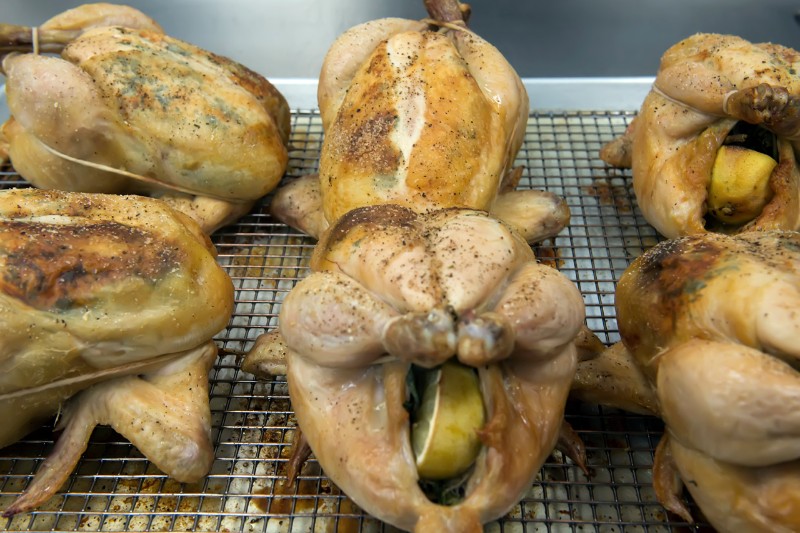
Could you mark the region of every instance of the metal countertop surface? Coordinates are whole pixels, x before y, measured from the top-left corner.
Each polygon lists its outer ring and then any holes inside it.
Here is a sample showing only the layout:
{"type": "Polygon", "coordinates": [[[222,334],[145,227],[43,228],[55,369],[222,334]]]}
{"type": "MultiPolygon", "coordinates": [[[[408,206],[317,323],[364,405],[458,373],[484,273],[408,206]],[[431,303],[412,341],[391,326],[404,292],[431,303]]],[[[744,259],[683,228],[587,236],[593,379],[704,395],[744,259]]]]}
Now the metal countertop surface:
{"type": "MultiPolygon", "coordinates": [[[[800,10],[800,2],[787,0],[674,0],[667,2],[652,0],[561,0],[554,2],[507,0],[472,0],[471,28],[498,48],[524,78],[534,80],[532,108],[564,107],[574,109],[590,109],[610,98],[602,108],[619,109],[622,98],[616,91],[626,94],[631,85],[655,74],[661,54],[672,44],[696,32],[734,33],[752,41],[770,41],[800,49],[800,26],[794,17],[800,10]],[[599,78],[577,88],[575,78],[599,78]],[[608,92],[609,81],[618,82],[623,79],[622,86],[608,92]]],[[[132,0],[125,2],[155,18],[169,34],[231,58],[264,75],[285,90],[293,108],[306,107],[307,84],[317,79],[326,50],[339,34],[353,25],[373,19],[392,16],[417,19],[426,17],[422,0],[391,1],[387,0],[132,0]],[[302,100],[291,101],[297,92],[302,100]]],[[[0,22],[33,25],[82,2],[75,0],[4,0],[0,6],[0,22]]]]}

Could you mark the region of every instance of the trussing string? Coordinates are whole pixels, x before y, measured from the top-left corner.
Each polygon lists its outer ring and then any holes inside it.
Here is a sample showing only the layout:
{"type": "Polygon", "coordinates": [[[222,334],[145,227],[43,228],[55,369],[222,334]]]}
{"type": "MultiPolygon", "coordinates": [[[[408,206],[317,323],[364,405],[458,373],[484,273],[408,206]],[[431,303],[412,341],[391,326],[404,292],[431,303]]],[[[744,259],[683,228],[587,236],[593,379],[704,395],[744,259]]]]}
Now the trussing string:
{"type": "Polygon", "coordinates": [[[731,96],[738,91],[736,90],[732,90],[726,93],[723,99],[722,108],[723,113],[719,114],[701,110],[689,105],[670,96],[660,89],[656,83],[654,82],[651,87],[652,91],[669,101],[675,104],[691,110],[699,114],[726,117],[730,116],[728,109],[728,101],[731,96]]]}
{"type": "Polygon", "coordinates": [[[442,27],[447,28],[452,30],[461,31],[475,35],[477,35],[465,26],[449,22],[438,21],[433,19],[426,18],[421,21],[430,25],[442,27]]]}
{"type": "Polygon", "coordinates": [[[723,111],[726,115],[730,114],[728,110],[728,102],[730,97],[738,91],[734,90],[733,90],[726,93],[723,99],[723,103],[722,107],[723,111]]]}
{"type": "Polygon", "coordinates": [[[33,47],[33,53],[38,56],[40,50],[39,43],[39,36],[38,27],[31,27],[31,35],[33,47]]]}
{"type": "Polygon", "coordinates": [[[163,182],[156,179],[129,172],[125,170],[76,158],[63,153],[55,149],[40,141],[41,146],[50,153],[73,163],[103,171],[109,172],[147,183],[159,188],[172,190],[195,196],[202,196],[211,198],[230,203],[245,203],[252,200],[247,200],[227,198],[205,192],[200,192],[184,187],[170,183],[163,182]]]}

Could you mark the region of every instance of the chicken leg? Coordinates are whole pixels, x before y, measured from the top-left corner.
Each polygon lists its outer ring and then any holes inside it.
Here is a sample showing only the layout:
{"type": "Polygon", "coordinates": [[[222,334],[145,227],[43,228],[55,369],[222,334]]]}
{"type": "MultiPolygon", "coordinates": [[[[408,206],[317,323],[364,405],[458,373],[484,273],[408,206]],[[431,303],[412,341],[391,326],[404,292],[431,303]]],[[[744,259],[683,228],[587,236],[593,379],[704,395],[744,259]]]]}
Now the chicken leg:
{"type": "Polygon", "coordinates": [[[213,461],[213,450],[210,431],[210,412],[208,400],[208,373],[217,355],[216,345],[212,341],[153,372],[140,377],[132,376],[122,377],[95,385],[69,400],[59,421],[58,429],[63,431],[53,450],[39,469],[36,477],[17,500],[4,511],[4,517],[33,509],[54,495],[74,469],[86,448],[94,427],[99,424],[109,425],[126,438],[157,466],[171,477],[182,482],[195,482],[202,478],[209,470],[213,461]]]}

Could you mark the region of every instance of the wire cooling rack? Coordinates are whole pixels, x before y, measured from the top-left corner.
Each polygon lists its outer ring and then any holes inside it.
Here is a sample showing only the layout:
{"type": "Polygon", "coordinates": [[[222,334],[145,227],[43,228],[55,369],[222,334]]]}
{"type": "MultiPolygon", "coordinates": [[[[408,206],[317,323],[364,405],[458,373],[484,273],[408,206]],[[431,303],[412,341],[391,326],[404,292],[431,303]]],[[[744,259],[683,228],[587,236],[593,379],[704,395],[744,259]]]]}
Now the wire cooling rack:
{"type": "MultiPolygon", "coordinates": [[[[60,492],[35,512],[0,520],[0,527],[11,530],[108,531],[266,531],[271,532],[390,531],[394,529],[365,514],[324,476],[313,457],[294,484],[286,483],[286,468],[296,424],[284,376],[262,381],[239,369],[240,357],[223,354],[210,374],[210,396],[216,459],[209,475],[200,483],[183,485],[167,478],[124,439],[108,427],[97,427],[80,463],[60,492]]],[[[607,345],[619,340],[614,304],[614,285],[631,260],[660,239],[643,219],[634,199],[628,172],[609,168],[597,158],[600,146],[624,131],[634,114],[627,112],[533,112],[518,161],[526,170],[519,187],[545,189],[566,197],[572,214],[570,226],[554,239],[535,248],[540,259],[556,266],[579,286],[587,307],[587,324],[607,345]]],[[[485,526],[488,532],[534,532],[545,531],[620,532],[668,531],[706,528],[681,522],[657,503],[652,485],[653,453],[664,428],[660,420],[580,403],[568,404],[567,419],[586,444],[590,476],[556,452],[544,466],[525,498],[503,519],[485,526]]],[[[230,324],[215,340],[231,352],[248,350],[257,336],[276,326],[280,302],[297,281],[308,275],[308,262],[314,241],[277,222],[268,213],[269,196],[252,213],[213,236],[221,262],[236,286],[236,308],[230,324]]],[[[5,509],[28,483],[53,445],[52,427],[47,427],[0,451],[0,509],[5,509]]],[[[293,112],[292,154],[286,180],[316,171],[322,136],[320,117],[314,110],[293,112]]],[[[3,186],[24,186],[18,175],[10,171],[3,173],[3,186]]]]}

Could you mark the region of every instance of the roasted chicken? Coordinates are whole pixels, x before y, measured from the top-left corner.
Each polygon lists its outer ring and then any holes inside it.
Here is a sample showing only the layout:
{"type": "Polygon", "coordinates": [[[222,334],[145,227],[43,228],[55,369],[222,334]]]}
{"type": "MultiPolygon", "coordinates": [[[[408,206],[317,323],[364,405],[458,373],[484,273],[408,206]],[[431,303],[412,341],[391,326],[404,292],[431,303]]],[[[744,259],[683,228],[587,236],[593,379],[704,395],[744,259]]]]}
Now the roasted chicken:
{"type": "Polygon", "coordinates": [[[521,174],[513,169],[514,160],[524,137],[529,108],[529,99],[520,78],[498,50],[466,27],[463,11],[451,1],[429,1],[429,10],[437,22],[390,18],[371,21],[349,29],[334,42],[324,60],[317,93],[325,137],[321,154],[319,175],[309,175],[281,187],[271,205],[273,213],[283,221],[315,237],[349,211],[359,207],[383,204],[401,205],[419,212],[451,207],[488,210],[514,227],[531,243],[558,232],[568,222],[569,212],[564,200],[546,191],[514,190],[521,174]]]}
{"type": "Polygon", "coordinates": [[[574,342],[584,320],[584,305],[578,289],[555,269],[537,263],[528,244],[508,226],[483,212],[464,209],[436,210],[421,216],[401,206],[383,205],[354,209],[339,220],[315,248],[311,273],[290,292],[281,308],[279,334],[272,333],[258,350],[286,353],[290,394],[300,428],[327,475],[352,499],[370,513],[402,529],[424,531],[479,531],[481,524],[504,515],[524,495],[559,437],[566,398],[575,369],[577,352],[574,342]],[[487,421],[479,433],[482,449],[469,476],[463,500],[449,507],[430,500],[419,486],[420,479],[410,441],[410,414],[404,407],[408,393],[406,379],[412,365],[432,369],[454,358],[478,372],[487,421]]]}
{"type": "Polygon", "coordinates": [[[772,230],[728,236],[714,232],[688,236],[659,244],[635,260],[620,279],[615,297],[621,341],[595,359],[580,364],[574,388],[575,395],[619,407],[657,414],[665,420],[666,432],[657,449],[654,467],[654,485],[660,502],[689,521],[693,519],[680,498],[680,478],[710,523],[720,531],[800,531],[800,426],[797,419],[800,411],[800,377],[798,363],[800,331],[800,233],[772,230]]]}
{"type": "Polygon", "coordinates": [[[213,459],[208,398],[208,372],[218,352],[211,338],[226,326],[233,309],[233,284],[216,261],[213,245],[195,222],[157,200],[136,196],[73,193],[32,189],[0,191],[0,317],[4,338],[0,351],[0,410],[3,414],[0,446],[11,444],[61,410],[58,427],[63,430],[58,443],[22,496],[4,512],[8,515],[32,509],[54,494],[76,465],[96,424],[108,424],[135,444],[154,464],[179,481],[196,481],[206,474],[213,459]]]}
{"type": "Polygon", "coordinates": [[[273,190],[282,176],[288,162],[289,110],[286,100],[266,79],[239,64],[163,34],[157,23],[129,7],[90,3],[57,16],[35,29],[0,25],[2,63],[11,118],[2,128],[12,165],[26,179],[37,187],[86,192],[150,194],[161,198],[197,220],[208,233],[246,213],[256,200],[273,190]],[[60,52],[61,58],[31,53],[32,46],[38,51],[60,52]],[[29,53],[8,53],[22,49],[29,53]]]}
{"type": "Polygon", "coordinates": [[[753,229],[800,229],[800,172],[796,161],[800,143],[800,53],[777,44],[753,44],[733,35],[696,34],[674,45],[663,55],[655,81],[638,114],[624,134],[602,148],[600,157],[613,166],[632,168],[634,190],[643,215],[660,233],[669,238],[708,231],[732,233],[753,229]]]}
{"type": "Polygon", "coordinates": [[[556,270],[538,263],[527,242],[553,236],[567,224],[569,212],[563,199],[536,191],[512,191],[521,173],[511,167],[523,138],[529,103],[519,77],[496,49],[466,28],[464,7],[450,1],[427,2],[432,21],[384,19],[354,27],[334,43],[325,59],[319,87],[319,105],[325,130],[319,174],[294,181],[276,194],[272,211],[281,219],[319,238],[311,259],[312,274],[292,288],[281,307],[279,329],[262,336],[244,361],[244,368],[260,373],[280,371],[285,356],[290,395],[301,432],[326,474],[363,509],[398,528],[421,531],[482,531],[482,524],[502,516],[524,496],[561,433],[565,403],[577,360],[576,340],[584,320],[584,305],[578,288],[556,270]],[[418,395],[417,383],[436,384],[439,399],[445,396],[446,375],[475,386],[453,393],[478,410],[467,415],[446,413],[438,400],[433,419],[424,418],[427,387],[418,395]],[[427,455],[429,444],[448,419],[451,430],[475,452],[457,472],[447,460],[433,461],[427,457],[465,457],[445,447],[427,455]],[[444,483],[460,495],[450,500],[430,487],[444,483]],[[425,447],[417,450],[421,426],[429,432],[425,447]],[[464,430],[465,416],[473,424],[464,430]]]}

